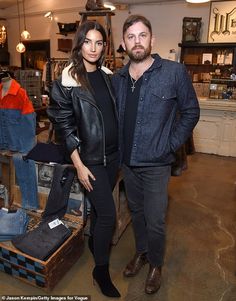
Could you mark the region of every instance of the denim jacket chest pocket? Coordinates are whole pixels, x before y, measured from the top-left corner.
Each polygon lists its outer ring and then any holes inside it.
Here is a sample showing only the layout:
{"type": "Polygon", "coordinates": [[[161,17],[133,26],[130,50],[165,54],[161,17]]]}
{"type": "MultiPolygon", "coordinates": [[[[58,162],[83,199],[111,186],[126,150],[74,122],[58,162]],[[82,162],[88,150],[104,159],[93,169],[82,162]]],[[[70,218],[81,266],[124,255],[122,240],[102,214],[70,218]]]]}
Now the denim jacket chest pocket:
{"type": "Polygon", "coordinates": [[[153,96],[157,98],[157,100],[164,101],[168,101],[175,100],[176,98],[176,91],[171,89],[172,88],[167,86],[165,87],[158,88],[156,87],[151,87],[150,91],[153,96]]]}
{"type": "Polygon", "coordinates": [[[163,113],[168,114],[174,109],[172,108],[176,106],[176,98],[177,96],[175,91],[171,91],[170,89],[159,89],[157,90],[156,88],[150,90],[150,94],[149,111],[155,113],[163,113]]]}

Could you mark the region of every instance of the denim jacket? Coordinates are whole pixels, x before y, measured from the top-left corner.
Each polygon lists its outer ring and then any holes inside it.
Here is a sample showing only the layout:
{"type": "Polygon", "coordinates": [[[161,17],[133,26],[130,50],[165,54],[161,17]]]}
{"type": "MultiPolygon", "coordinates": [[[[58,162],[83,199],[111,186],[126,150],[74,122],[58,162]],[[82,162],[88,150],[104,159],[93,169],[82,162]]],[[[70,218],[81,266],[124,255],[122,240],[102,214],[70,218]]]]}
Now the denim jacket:
{"type": "Polygon", "coordinates": [[[36,120],[34,110],[32,104],[27,95],[26,91],[20,87],[19,83],[12,79],[11,85],[7,93],[2,99],[1,96],[2,85],[0,85],[0,149],[15,151],[19,152],[24,153],[28,152],[34,145],[35,141],[35,136],[36,120]]]}
{"type": "MultiPolygon", "coordinates": [[[[161,58],[158,54],[153,55],[154,62],[150,68],[144,72],[142,84],[140,91],[132,148],[130,166],[151,166],[168,165],[174,161],[174,153],[188,138],[199,119],[200,111],[198,101],[190,78],[184,65],[161,58]]],[[[119,137],[120,141],[121,155],[123,151],[123,137],[124,117],[128,78],[129,72],[129,63],[113,75],[112,82],[116,93],[119,121],[119,137]]]]}

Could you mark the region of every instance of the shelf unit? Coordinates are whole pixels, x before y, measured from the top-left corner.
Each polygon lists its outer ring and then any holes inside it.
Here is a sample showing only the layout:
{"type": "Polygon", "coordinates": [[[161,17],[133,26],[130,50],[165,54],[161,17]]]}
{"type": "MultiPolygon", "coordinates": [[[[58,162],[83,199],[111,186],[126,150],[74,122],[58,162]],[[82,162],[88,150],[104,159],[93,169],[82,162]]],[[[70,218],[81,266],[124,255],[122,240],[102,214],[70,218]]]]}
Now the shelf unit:
{"type": "Polygon", "coordinates": [[[20,84],[26,91],[29,97],[33,104],[34,108],[37,108],[42,106],[41,98],[42,90],[42,72],[38,70],[31,69],[27,70],[23,70],[19,69],[20,70],[16,70],[14,74],[16,79],[20,84]]]}
{"type": "Polygon", "coordinates": [[[236,80],[231,80],[230,75],[236,72],[236,43],[183,43],[178,45],[181,47],[181,62],[185,64],[188,71],[192,78],[194,87],[198,97],[201,110],[200,119],[194,130],[194,143],[196,151],[206,153],[227,156],[236,156],[236,93],[236,80]],[[205,64],[201,63],[206,60],[210,60],[205,64]],[[203,61],[203,53],[205,55],[203,61]],[[227,58],[226,63],[224,58],[227,58]]]}
{"type": "Polygon", "coordinates": [[[236,44],[234,43],[196,43],[186,42],[184,43],[179,43],[178,45],[181,49],[181,60],[183,63],[184,59],[184,55],[189,53],[190,54],[195,54],[199,56],[200,55],[203,53],[208,52],[212,53],[214,57],[215,57],[218,51],[222,51],[226,50],[228,52],[232,52],[234,53],[234,57],[233,64],[236,65],[236,56],[235,58],[236,50],[236,44]]]}
{"type": "Polygon", "coordinates": [[[181,51],[180,62],[184,63],[192,79],[194,87],[199,97],[207,97],[211,98],[224,99],[224,90],[232,90],[233,97],[235,97],[236,81],[231,81],[229,76],[233,73],[236,73],[236,43],[187,43],[180,43],[181,51]],[[215,93],[212,93],[211,87],[213,90],[219,90],[215,93]],[[216,84],[215,80],[219,81],[216,84]],[[226,81],[223,84],[222,81],[226,81]]]}

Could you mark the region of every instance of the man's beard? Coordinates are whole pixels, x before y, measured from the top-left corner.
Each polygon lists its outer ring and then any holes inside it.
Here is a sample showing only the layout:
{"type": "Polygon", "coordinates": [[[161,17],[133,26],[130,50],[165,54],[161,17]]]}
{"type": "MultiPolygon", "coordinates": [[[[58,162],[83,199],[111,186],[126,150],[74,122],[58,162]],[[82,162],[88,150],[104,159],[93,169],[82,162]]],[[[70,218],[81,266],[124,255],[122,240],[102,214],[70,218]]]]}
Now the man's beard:
{"type": "Polygon", "coordinates": [[[150,56],[151,52],[151,45],[149,45],[148,48],[145,49],[143,46],[136,46],[134,47],[130,50],[126,50],[127,55],[129,56],[130,60],[136,63],[140,63],[144,61],[146,58],[150,56]],[[133,52],[136,48],[144,50],[145,51],[140,52],[136,52],[136,53],[133,52]]]}

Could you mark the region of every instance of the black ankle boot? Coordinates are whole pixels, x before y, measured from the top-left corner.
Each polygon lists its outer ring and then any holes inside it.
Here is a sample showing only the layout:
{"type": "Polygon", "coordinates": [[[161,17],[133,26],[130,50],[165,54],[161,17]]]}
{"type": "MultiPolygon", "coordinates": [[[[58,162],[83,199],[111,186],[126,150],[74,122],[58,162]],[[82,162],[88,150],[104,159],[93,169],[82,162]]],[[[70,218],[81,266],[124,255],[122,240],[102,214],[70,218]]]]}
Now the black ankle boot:
{"type": "Polygon", "coordinates": [[[92,254],[93,256],[94,254],[94,249],[93,240],[93,236],[89,236],[88,241],[88,247],[90,251],[92,254]]]}
{"type": "Polygon", "coordinates": [[[93,279],[96,281],[100,288],[102,293],[106,296],[111,297],[120,297],[120,294],[116,288],[113,284],[110,277],[109,270],[109,266],[108,264],[106,265],[96,265],[93,271],[92,276],[93,274],[93,279]]]}

